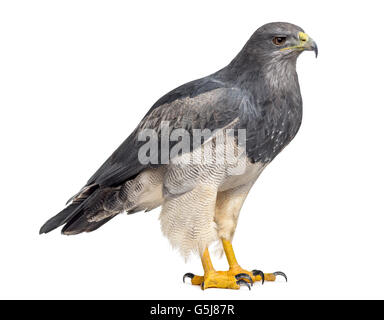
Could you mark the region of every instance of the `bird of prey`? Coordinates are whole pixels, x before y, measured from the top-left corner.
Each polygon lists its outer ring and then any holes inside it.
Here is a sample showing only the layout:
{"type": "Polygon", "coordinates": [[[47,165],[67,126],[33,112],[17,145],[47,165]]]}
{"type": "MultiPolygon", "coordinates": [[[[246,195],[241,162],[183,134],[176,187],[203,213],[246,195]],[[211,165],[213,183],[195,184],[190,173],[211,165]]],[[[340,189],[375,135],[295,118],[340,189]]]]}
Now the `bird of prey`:
{"type": "Polygon", "coordinates": [[[316,43],[299,27],[290,23],[277,22],[267,24],[257,29],[236,57],[224,68],[206,77],[183,84],[160,98],[147,113],[132,133],[104,163],[60,213],[48,220],[41,228],[40,233],[47,233],[64,224],[62,234],[72,235],[96,230],[118,214],[124,212],[131,214],[141,211],[148,211],[161,206],[160,221],[163,233],[185,258],[192,252],[200,255],[204,272],[201,277],[188,272],[183,279],[190,277],[193,285],[200,285],[203,290],[210,287],[237,289],[243,284],[249,287],[256,281],[274,281],[277,275],[286,276],[281,272],[267,273],[257,270],[249,271],[241,267],[237,261],[231,244],[241,208],[251,188],[263,170],[297,134],[302,120],[302,102],[296,69],[297,57],[306,50],[318,52],[316,43]],[[216,271],[211,261],[208,247],[215,242],[219,244],[228,259],[229,271],[216,271]],[[192,139],[196,132],[200,133],[197,139],[192,139]]]}

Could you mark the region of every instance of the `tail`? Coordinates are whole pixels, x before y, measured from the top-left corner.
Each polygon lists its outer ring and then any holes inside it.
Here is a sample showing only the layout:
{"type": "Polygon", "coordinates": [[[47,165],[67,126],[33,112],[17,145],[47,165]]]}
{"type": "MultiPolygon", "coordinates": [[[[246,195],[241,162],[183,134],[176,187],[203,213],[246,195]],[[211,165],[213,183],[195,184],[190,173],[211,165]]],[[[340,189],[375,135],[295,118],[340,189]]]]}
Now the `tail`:
{"type": "Polygon", "coordinates": [[[125,211],[130,214],[144,210],[149,211],[161,205],[163,201],[162,191],[164,171],[163,169],[154,169],[146,171],[118,186],[112,187],[101,187],[98,185],[90,185],[83,188],[80,192],[70,199],[71,203],[63,210],[58,214],[47,221],[40,229],[40,234],[49,232],[63,225],[62,233],[68,235],[94,231],[103,225],[121,212],[125,211]]]}
{"type": "Polygon", "coordinates": [[[84,232],[90,232],[96,230],[114,217],[123,210],[123,205],[118,196],[118,192],[119,188],[103,188],[93,187],[87,189],[75,196],[71,203],[63,210],[55,216],[48,220],[40,229],[40,234],[47,233],[65,224],[62,230],[62,234],[71,235],[78,234],[84,232]]]}

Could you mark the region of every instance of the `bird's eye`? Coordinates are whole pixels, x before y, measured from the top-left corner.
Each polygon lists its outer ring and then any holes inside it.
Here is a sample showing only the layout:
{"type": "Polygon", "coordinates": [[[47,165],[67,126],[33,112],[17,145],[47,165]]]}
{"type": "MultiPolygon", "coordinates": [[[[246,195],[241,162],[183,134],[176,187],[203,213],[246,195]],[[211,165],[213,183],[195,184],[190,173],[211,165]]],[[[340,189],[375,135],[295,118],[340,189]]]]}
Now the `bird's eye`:
{"type": "Polygon", "coordinates": [[[283,45],[286,41],[286,37],[281,37],[282,36],[278,37],[274,37],[272,40],[272,41],[275,45],[279,46],[283,45]]]}

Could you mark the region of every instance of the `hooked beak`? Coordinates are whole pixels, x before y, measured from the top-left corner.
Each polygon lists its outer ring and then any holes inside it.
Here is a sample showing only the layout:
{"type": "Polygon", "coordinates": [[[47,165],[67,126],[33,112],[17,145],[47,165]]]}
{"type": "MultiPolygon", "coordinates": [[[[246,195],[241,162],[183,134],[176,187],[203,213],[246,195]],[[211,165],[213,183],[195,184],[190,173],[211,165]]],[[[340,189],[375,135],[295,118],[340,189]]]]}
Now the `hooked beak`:
{"type": "Polygon", "coordinates": [[[299,49],[300,47],[304,50],[314,51],[315,53],[316,59],[318,55],[318,48],[316,42],[305,33],[301,32],[299,32],[299,42],[300,40],[299,49]]]}
{"type": "Polygon", "coordinates": [[[282,50],[286,50],[293,49],[291,50],[310,51],[314,51],[316,57],[317,59],[318,53],[318,48],[316,42],[305,33],[303,32],[299,32],[298,35],[298,45],[284,48],[280,49],[282,50]]]}

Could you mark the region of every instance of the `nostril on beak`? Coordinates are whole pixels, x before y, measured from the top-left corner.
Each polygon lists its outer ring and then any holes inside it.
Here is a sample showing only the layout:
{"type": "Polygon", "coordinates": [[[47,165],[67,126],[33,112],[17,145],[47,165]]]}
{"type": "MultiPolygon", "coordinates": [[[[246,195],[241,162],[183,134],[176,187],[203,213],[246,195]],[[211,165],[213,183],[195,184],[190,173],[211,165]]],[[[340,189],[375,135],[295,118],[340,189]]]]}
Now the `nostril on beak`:
{"type": "Polygon", "coordinates": [[[307,42],[309,40],[309,36],[303,32],[299,32],[299,40],[302,42],[307,42]]]}

